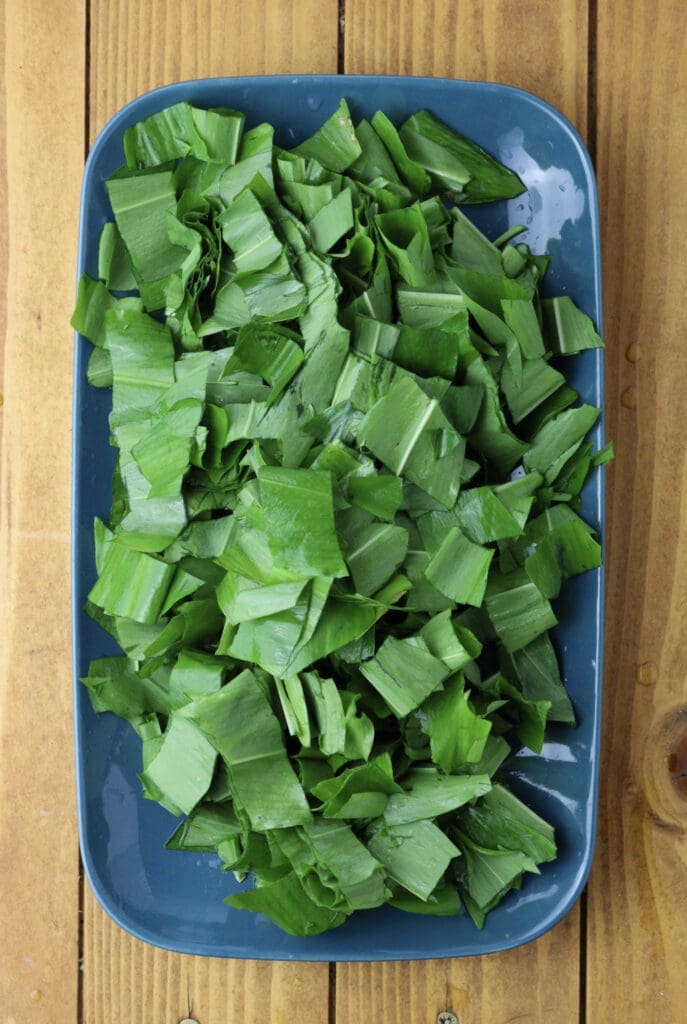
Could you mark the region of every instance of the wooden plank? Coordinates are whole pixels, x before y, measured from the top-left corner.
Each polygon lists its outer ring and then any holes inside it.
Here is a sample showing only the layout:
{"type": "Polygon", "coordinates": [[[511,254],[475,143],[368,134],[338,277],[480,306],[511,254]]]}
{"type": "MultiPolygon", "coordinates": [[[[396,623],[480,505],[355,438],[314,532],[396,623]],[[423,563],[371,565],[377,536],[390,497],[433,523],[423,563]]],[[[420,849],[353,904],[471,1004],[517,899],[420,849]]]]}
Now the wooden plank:
{"type": "MultiPolygon", "coordinates": [[[[7,156],[5,146],[0,146],[0,306],[0,458],[2,449],[3,409],[4,401],[3,387],[4,377],[4,363],[2,356],[7,324],[6,318],[7,310],[7,289],[9,266],[9,216],[7,186],[7,156]]],[[[0,136],[3,140],[7,138],[6,88],[5,59],[0,64],[0,95],[4,99],[0,104],[0,136]]],[[[0,53],[6,55],[6,38],[4,17],[0,21],[0,53]]]]}
{"type": "Polygon", "coordinates": [[[586,0],[475,0],[370,0],[347,0],[345,10],[345,71],[355,73],[424,75],[465,79],[497,81],[532,91],[560,109],[584,135],[587,122],[587,37],[588,5],[586,0]]]}
{"type": "Polygon", "coordinates": [[[523,1022],[534,1024],[579,1024],[579,914],[574,910],[552,932],[531,944],[505,953],[466,959],[336,965],[336,1024],[358,1024],[362,1021],[387,1021],[408,1024],[433,1024],[441,1011],[449,1010],[458,1016],[460,1024],[523,1022]]]}
{"type": "MultiPolygon", "coordinates": [[[[558,107],[583,131],[587,122],[587,4],[570,0],[555,5],[542,0],[485,0],[481,3],[439,0],[418,5],[409,0],[347,0],[345,24],[345,71],[353,73],[400,73],[497,80],[533,91],[558,107]]],[[[485,1020],[526,1020],[538,1024],[577,1024],[579,1015],[580,913],[577,907],[552,932],[526,947],[487,957],[399,964],[341,964],[336,971],[336,1024],[355,1024],[362,1019],[403,1020],[405,1024],[428,1024],[441,1009],[458,1013],[461,1024],[473,1024],[485,1020]]]]}
{"type": "Polygon", "coordinates": [[[326,964],[320,965],[263,961],[220,960],[204,957],[175,955],[138,941],[113,924],[100,908],[89,889],[85,897],[84,928],[87,941],[84,975],[83,1017],[85,1024],[137,1024],[141,1020],[172,1024],[187,1016],[204,1024],[224,1024],[234,1020],[246,1024],[288,1024],[293,1018],[294,1007],[298,1007],[298,1021],[307,1024],[325,1024],[327,1017],[328,984],[326,964]]]}
{"type": "Polygon", "coordinates": [[[684,285],[687,275],[684,240],[687,228],[684,170],[687,158],[687,8],[677,0],[647,4],[624,0],[598,5],[598,166],[603,224],[608,384],[607,389],[608,435],[616,439],[617,459],[608,476],[608,567],[605,728],[599,841],[590,888],[587,978],[587,1022],[681,1021],[685,1019],[685,949],[687,945],[687,793],[683,779],[682,796],[669,775],[680,771],[687,773],[687,654],[683,633],[687,606],[687,466],[684,436],[687,383],[685,352],[684,285]]]}
{"type": "Polygon", "coordinates": [[[72,345],[68,323],[74,294],[75,239],[83,155],[84,95],[84,4],[69,0],[24,0],[3,5],[3,130],[0,208],[2,212],[2,292],[0,302],[4,341],[4,442],[0,472],[0,887],[0,1018],[8,1024],[74,1024],[77,1012],[78,974],[78,866],[72,757],[69,597],[69,507],[72,345]]]}
{"type": "MultiPolygon", "coordinates": [[[[211,0],[147,0],[143,2],[93,0],[90,35],[90,140],[118,108],[141,92],[170,81],[210,76],[271,73],[334,72],[337,61],[338,6],[336,0],[306,0],[296,5],[284,0],[253,0],[224,4],[211,0]]],[[[301,1024],[321,1024],[328,1012],[328,965],[231,961],[181,956],[148,947],[125,934],[106,917],[89,891],[85,898],[83,1006],[87,1024],[130,1024],[144,1019],[167,1024],[189,1015],[205,1024],[225,1024],[229,1020],[240,1020],[246,1024],[287,1024],[296,1006],[301,1024]]]]}
{"type": "Polygon", "coordinates": [[[90,37],[90,123],[91,141],[109,118],[123,105],[146,90],[171,82],[193,78],[262,74],[327,73],[337,70],[338,24],[338,0],[300,0],[296,5],[290,0],[241,0],[231,3],[208,0],[93,0],[90,37]]]}

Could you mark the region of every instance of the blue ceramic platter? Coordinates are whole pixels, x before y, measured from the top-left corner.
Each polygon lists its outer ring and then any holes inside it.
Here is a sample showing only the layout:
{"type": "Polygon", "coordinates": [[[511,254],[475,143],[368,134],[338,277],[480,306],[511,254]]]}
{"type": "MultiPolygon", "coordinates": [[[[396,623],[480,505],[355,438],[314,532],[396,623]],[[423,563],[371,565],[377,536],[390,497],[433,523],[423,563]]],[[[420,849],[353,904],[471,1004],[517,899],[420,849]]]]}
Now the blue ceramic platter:
{"type": "MultiPolygon", "coordinates": [[[[142,798],[138,778],[141,744],[129,726],[110,714],[95,716],[78,677],[86,674],[90,659],[118,652],[113,642],[81,611],[95,578],[92,519],[109,511],[114,453],[107,440],[110,393],[92,389],[85,382],[89,343],[77,335],[75,365],[73,507],[73,623],[77,781],[81,852],[87,876],[101,904],[117,923],[142,940],[177,951],[227,957],[309,960],[380,960],[463,956],[502,950],[537,938],[569,911],[580,895],[591,865],[595,830],[599,757],[603,624],[603,574],[597,570],[569,581],[555,607],[560,623],[554,635],[565,679],[580,721],[577,728],[551,727],[541,757],[523,750],[512,758],[509,769],[512,789],[555,826],[561,854],[490,914],[483,930],[477,931],[466,913],[454,918],[421,917],[386,908],[357,914],[343,927],[317,937],[295,938],[285,934],[264,917],[228,908],[222,898],[237,887],[231,874],[218,871],[218,857],[168,851],[163,848],[177,821],[157,805],[142,798]]],[[[600,326],[601,296],[597,197],[591,161],[577,132],[559,112],[531,94],[497,84],[416,78],[320,76],[235,78],[194,81],[161,88],[131,102],[108,123],[92,149],[85,170],[81,211],[78,269],[96,276],[98,239],[104,222],[112,218],[103,182],[123,161],[122,138],[125,127],[181,99],[203,107],[229,106],[246,112],[248,126],[267,120],[277,128],[277,141],[286,147],[297,144],[333,112],[341,96],[347,97],[355,120],[381,109],[397,123],[423,106],[477,142],[518,173],[530,190],[510,202],[463,208],[491,238],[518,222],[528,225],[523,239],[538,253],[548,252],[552,258],[545,286],[550,294],[568,293],[600,326]]],[[[590,350],[566,362],[565,372],[585,402],[603,405],[603,353],[590,350]]],[[[583,516],[603,534],[604,505],[602,475],[596,471],[585,490],[583,516]]],[[[601,445],[603,426],[599,422],[592,438],[601,445]]]]}

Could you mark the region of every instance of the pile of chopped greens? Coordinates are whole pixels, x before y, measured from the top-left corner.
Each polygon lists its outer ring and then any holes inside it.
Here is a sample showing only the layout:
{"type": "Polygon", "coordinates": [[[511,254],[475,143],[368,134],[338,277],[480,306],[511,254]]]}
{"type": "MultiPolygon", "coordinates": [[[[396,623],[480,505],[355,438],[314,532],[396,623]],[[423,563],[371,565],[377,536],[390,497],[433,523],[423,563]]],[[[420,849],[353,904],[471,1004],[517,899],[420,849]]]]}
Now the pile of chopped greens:
{"type": "Polygon", "coordinates": [[[552,828],[497,780],[511,749],[541,750],[547,722],[575,723],[548,631],[557,623],[552,603],[566,578],[601,565],[600,544],[576,511],[587,474],[611,455],[584,441],[600,410],[578,402],[555,359],[602,345],[592,323],[567,297],[540,297],[548,260],[514,241],[522,227],[490,242],[458,206],[512,197],[525,189],[515,174],[423,110],[397,128],[382,112],[354,126],[345,101],[316,133],[292,150],[280,148],[268,123],[245,130],[243,114],[175,104],[125,131],[125,164],[105,183],[114,218],[101,233],[97,279],[81,278],[73,325],[94,344],[87,373],[91,385],[112,388],[111,442],[118,449],[109,520],[95,519],[96,578],[86,610],[118,642],[123,655],[93,660],[85,680],[94,709],[124,717],[141,737],[143,793],[183,819],[167,844],[171,849],[214,852],[240,881],[251,874],[255,887],[227,898],[230,905],[265,914],[290,934],[309,935],[337,927],[353,912],[386,904],[415,913],[454,915],[463,904],[478,926],[502,897],[557,853],[552,828]]]}

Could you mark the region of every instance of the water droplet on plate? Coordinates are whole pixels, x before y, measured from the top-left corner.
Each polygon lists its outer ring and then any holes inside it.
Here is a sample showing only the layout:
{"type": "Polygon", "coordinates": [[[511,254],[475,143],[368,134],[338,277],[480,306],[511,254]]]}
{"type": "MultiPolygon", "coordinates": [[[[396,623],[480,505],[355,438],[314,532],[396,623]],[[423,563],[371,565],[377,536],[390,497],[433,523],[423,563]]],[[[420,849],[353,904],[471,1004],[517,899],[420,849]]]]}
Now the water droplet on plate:
{"type": "Polygon", "coordinates": [[[319,97],[309,96],[306,100],[306,104],[310,110],[316,110],[320,108],[322,101],[319,97]]]}

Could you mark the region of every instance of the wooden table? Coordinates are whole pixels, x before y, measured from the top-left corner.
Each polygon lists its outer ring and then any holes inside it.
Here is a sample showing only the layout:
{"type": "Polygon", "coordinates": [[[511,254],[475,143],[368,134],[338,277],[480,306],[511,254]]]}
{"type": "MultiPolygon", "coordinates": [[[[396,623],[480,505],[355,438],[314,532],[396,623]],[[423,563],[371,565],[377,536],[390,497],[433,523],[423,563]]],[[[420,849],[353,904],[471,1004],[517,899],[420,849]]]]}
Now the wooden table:
{"type": "Polygon", "coordinates": [[[0,525],[2,583],[0,721],[0,1024],[175,1024],[188,1015],[202,1024],[364,1024],[432,1024],[440,1010],[453,1010],[462,1024],[687,1022],[687,783],[675,785],[680,744],[687,746],[687,523],[686,519],[687,325],[684,312],[687,281],[687,7],[682,0],[229,0],[4,0],[2,138],[0,181],[0,324],[5,339],[0,525]],[[597,165],[603,225],[608,436],[615,439],[618,456],[608,473],[608,568],[604,743],[599,838],[591,881],[578,906],[550,933],[527,947],[483,958],[413,963],[324,965],[214,960],[174,955],[144,945],[122,932],[103,914],[80,875],[76,833],[72,748],[69,603],[69,541],[72,337],[68,323],[73,297],[79,188],[85,154],[99,129],[122,104],[148,88],[179,79],[208,76],[337,70],[490,79],[531,89],[561,109],[586,137],[597,165]]]}

